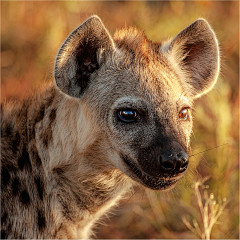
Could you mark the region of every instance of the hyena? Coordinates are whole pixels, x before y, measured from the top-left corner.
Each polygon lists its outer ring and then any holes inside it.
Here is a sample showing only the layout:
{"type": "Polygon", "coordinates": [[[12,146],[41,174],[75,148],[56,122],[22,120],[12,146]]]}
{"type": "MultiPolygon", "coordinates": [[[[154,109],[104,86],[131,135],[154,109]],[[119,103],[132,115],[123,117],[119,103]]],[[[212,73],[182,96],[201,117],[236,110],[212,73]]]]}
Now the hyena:
{"type": "Polygon", "coordinates": [[[21,102],[9,102],[2,105],[1,114],[1,238],[89,238],[94,223],[126,193],[136,183],[155,190],[165,190],[173,188],[187,170],[190,137],[192,130],[192,112],[194,100],[209,91],[217,80],[219,72],[219,48],[215,34],[205,19],[198,19],[170,40],[160,43],[154,43],[147,39],[143,32],[134,28],[118,30],[112,38],[98,16],[92,16],[69,35],[61,47],[57,55],[54,70],[54,82],[47,85],[42,90],[21,102]]]}

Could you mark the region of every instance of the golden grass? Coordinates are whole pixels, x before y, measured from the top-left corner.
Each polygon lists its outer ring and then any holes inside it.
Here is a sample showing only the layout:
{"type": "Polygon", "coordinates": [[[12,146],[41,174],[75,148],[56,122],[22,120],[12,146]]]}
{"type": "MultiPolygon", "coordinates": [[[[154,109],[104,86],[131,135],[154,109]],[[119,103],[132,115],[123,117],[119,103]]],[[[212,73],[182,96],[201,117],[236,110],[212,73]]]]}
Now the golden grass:
{"type": "Polygon", "coordinates": [[[195,234],[200,238],[209,240],[210,238],[212,229],[215,224],[220,224],[217,222],[225,207],[227,203],[227,199],[225,198],[222,199],[222,202],[218,203],[217,202],[214,197],[214,195],[212,192],[209,196],[207,189],[210,187],[208,185],[204,185],[204,182],[209,178],[205,178],[203,179],[198,181],[194,183],[194,189],[196,196],[199,209],[201,214],[201,218],[203,226],[202,230],[199,225],[197,219],[193,218],[192,223],[193,221],[193,227],[190,223],[183,215],[182,220],[187,227],[195,234]],[[200,189],[198,188],[204,189],[203,194],[200,193],[200,189]]]}

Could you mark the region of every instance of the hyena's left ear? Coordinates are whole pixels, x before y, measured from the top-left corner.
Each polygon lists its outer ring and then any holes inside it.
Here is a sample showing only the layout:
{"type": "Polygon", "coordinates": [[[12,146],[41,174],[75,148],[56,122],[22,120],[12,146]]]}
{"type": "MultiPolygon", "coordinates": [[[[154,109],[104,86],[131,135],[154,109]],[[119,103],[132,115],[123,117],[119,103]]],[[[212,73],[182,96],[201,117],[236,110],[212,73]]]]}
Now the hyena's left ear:
{"type": "Polygon", "coordinates": [[[161,48],[166,55],[179,75],[179,79],[182,83],[186,91],[191,93],[192,97],[197,98],[211,90],[217,80],[219,73],[219,67],[220,63],[218,42],[214,32],[206,20],[202,19],[198,19],[193,23],[182,31],[170,42],[164,44],[161,48]]]}
{"type": "Polygon", "coordinates": [[[81,25],[70,34],[61,47],[58,53],[55,64],[55,81],[59,89],[65,93],[73,97],[81,97],[88,86],[90,82],[92,76],[99,67],[103,64],[106,59],[107,55],[115,48],[114,43],[112,39],[99,17],[94,15],[88,19],[81,25]]]}

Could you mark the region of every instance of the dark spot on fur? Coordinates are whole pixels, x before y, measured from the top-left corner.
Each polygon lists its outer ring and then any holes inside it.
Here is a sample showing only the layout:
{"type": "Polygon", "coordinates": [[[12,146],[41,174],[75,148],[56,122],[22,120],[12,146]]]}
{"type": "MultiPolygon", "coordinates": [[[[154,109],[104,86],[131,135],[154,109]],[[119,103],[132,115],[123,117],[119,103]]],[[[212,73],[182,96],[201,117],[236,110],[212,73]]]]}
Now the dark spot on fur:
{"type": "Polygon", "coordinates": [[[38,193],[41,200],[43,200],[43,197],[44,185],[41,179],[39,178],[41,177],[37,177],[36,179],[35,177],[35,183],[37,187],[38,193]]]}
{"type": "Polygon", "coordinates": [[[12,135],[13,131],[13,128],[11,126],[7,125],[7,128],[6,126],[5,132],[7,136],[12,135]]]}
{"type": "Polygon", "coordinates": [[[2,126],[1,131],[2,137],[7,137],[12,136],[13,132],[13,127],[9,124],[11,123],[6,123],[5,128],[4,125],[2,125],[3,127],[2,126]]]}
{"type": "Polygon", "coordinates": [[[30,169],[32,168],[31,165],[28,152],[27,152],[26,148],[24,148],[21,156],[18,160],[18,165],[21,170],[23,170],[24,167],[28,167],[30,169]]]}
{"type": "Polygon", "coordinates": [[[21,202],[25,205],[28,206],[30,203],[30,197],[27,191],[25,190],[21,192],[19,197],[21,202]]]}
{"type": "Polygon", "coordinates": [[[43,120],[44,117],[46,112],[46,109],[50,107],[53,101],[55,96],[53,95],[52,94],[49,98],[45,99],[45,103],[42,105],[40,107],[35,113],[36,115],[34,120],[32,124],[33,127],[31,129],[31,133],[34,137],[35,135],[35,128],[36,124],[42,120],[43,120]]]}
{"type": "Polygon", "coordinates": [[[6,239],[8,235],[7,234],[4,230],[1,230],[1,239],[6,239]]]}
{"type": "Polygon", "coordinates": [[[56,117],[56,109],[52,109],[51,113],[49,114],[50,124],[50,125],[55,121],[56,117]]]}
{"type": "MultiPolygon", "coordinates": [[[[72,221],[72,217],[71,217],[73,213],[72,212],[69,207],[69,200],[68,202],[67,197],[65,198],[60,195],[57,195],[58,200],[62,207],[62,212],[64,217],[68,220],[72,221]]],[[[65,191],[64,193],[66,194],[65,191]]]]}
{"type": "Polygon", "coordinates": [[[29,139],[34,139],[35,137],[35,124],[34,126],[30,126],[28,127],[29,133],[29,139]]]}
{"type": "Polygon", "coordinates": [[[37,166],[40,166],[38,167],[42,166],[42,161],[38,154],[39,153],[35,153],[35,158],[37,166]]]}
{"type": "Polygon", "coordinates": [[[46,106],[42,105],[37,113],[35,120],[35,124],[34,125],[43,119],[45,112],[45,107],[46,106]]]}
{"type": "Polygon", "coordinates": [[[1,220],[1,224],[5,223],[8,217],[8,216],[7,212],[3,212],[5,213],[2,213],[1,220]]]}
{"type": "Polygon", "coordinates": [[[32,159],[34,159],[35,163],[38,168],[42,166],[42,161],[40,157],[39,156],[38,151],[35,144],[34,146],[33,144],[32,149],[32,159]]]}
{"type": "Polygon", "coordinates": [[[48,146],[48,140],[47,135],[42,135],[42,141],[46,149],[48,146]]]}
{"type": "Polygon", "coordinates": [[[73,193],[74,199],[77,205],[82,206],[83,204],[82,199],[81,201],[80,195],[79,195],[75,192],[73,190],[73,193]]]}
{"type": "Polygon", "coordinates": [[[11,176],[10,178],[10,175],[9,170],[6,168],[2,168],[1,175],[2,179],[1,177],[2,180],[1,181],[2,185],[7,186],[9,184],[11,176]]]}
{"type": "Polygon", "coordinates": [[[42,120],[43,120],[44,117],[46,112],[46,109],[50,107],[54,99],[54,95],[50,96],[49,98],[45,99],[45,103],[42,105],[37,109],[36,109],[35,113],[35,117],[31,122],[30,120],[28,128],[29,132],[29,136],[30,138],[34,138],[35,136],[35,128],[36,124],[42,120]]]}
{"type": "Polygon", "coordinates": [[[17,177],[13,180],[12,185],[12,192],[15,197],[17,194],[18,194],[20,185],[19,179],[17,177]]]}
{"type": "Polygon", "coordinates": [[[58,175],[56,177],[56,178],[58,182],[59,185],[62,186],[64,182],[64,184],[70,184],[69,180],[64,174],[65,171],[64,170],[65,166],[57,168],[55,168],[53,169],[53,173],[58,175]]]}
{"type": "Polygon", "coordinates": [[[46,224],[45,216],[44,215],[43,211],[39,210],[38,213],[38,226],[40,231],[41,231],[45,228],[46,224]]]}
{"type": "Polygon", "coordinates": [[[12,223],[9,223],[7,229],[8,232],[12,232],[12,223]]]}
{"type": "Polygon", "coordinates": [[[51,125],[49,125],[47,129],[43,132],[41,136],[42,140],[43,143],[46,148],[48,148],[49,141],[50,143],[52,140],[52,132],[51,125]]]}
{"type": "Polygon", "coordinates": [[[52,94],[51,92],[50,97],[49,96],[46,100],[46,107],[50,107],[53,102],[55,95],[53,93],[54,89],[51,89],[52,94]]]}
{"type": "Polygon", "coordinates": [[[13,152],[15,155],[19,147],[20,141],[20,136],[18,132],[17,132],[14,138],[13,137],[12,146],[13,152]]]}
{"type": "Polygon", "coordinates": [[[26,239],[28,237],[24,237],[23,233],[22,235],[21,233],[19,239],[26,239]]]}
{"type": "Polygon", "coordinates": [[[54,168],[53,171],[55,173],[58,175],[62,175],[64,172],[62,168],[54,168]]]}

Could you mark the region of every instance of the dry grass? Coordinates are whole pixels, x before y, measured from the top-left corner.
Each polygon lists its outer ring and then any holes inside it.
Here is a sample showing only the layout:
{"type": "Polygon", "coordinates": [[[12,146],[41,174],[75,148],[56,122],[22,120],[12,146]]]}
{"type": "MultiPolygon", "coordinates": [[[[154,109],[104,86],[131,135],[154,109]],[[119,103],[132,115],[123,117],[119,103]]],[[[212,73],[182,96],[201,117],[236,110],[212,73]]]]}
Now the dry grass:
{"type": "Polygon", "coordinates": [[[214,195],[212,192],[209,196],[207,189],[210,187],[208,185],[204,185],[204,182],[208,179],[206,178],[202,179],[204,180],[200,180],[194,183],[194,189],[198,205],[201,215],[201,219],[203,227],[201,230],[200,225],[197,220],[198,219],[193,218],[192,223],[193,221],[193,227],[190,223],[186,218],[185,216],[181,217],[185,225],[197,236],[203,239],[205,239],[209,240],[210,238],[212,229],[215,224],[219,224],[218,220],[227,204],[227,199],[225,198],[219,203],[215,200],[214,195]],[[202,195],[201,196],[200,189],[200,188],[204,190],[202,195]]]}

